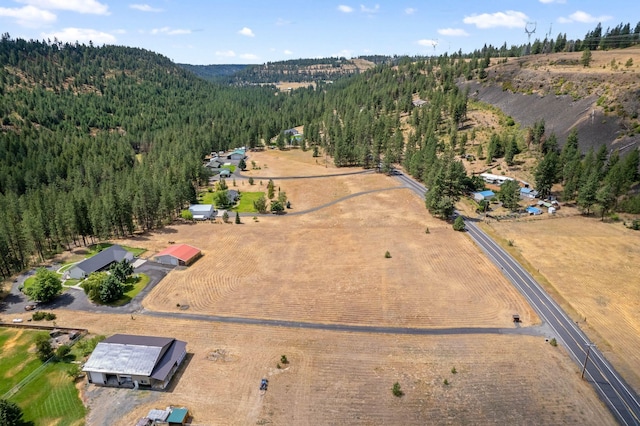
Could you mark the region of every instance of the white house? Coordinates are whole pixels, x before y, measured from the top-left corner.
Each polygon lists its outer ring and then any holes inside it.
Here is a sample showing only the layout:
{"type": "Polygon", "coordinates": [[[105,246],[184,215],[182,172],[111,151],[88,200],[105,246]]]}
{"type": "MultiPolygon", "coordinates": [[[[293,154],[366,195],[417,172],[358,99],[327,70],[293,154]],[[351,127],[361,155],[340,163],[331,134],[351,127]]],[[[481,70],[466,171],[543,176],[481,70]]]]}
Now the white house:
{"type": "Polygon", "coordinates": [[[213,204],[197,204],[188,206],[194,220],[206,220],[211,218],[215,210],[213,204]]]}
{"type": "Polygon", "coordinates": [[[130,252],[118,245],[113,245],[93,256],[80,262],[69,269],[68,274],[69,277],[75,279],[83,279],[92,273],[108,268],[111,264],[119,262],[125,259],[129,262],[133,260],[133,253],[130,252]]]}

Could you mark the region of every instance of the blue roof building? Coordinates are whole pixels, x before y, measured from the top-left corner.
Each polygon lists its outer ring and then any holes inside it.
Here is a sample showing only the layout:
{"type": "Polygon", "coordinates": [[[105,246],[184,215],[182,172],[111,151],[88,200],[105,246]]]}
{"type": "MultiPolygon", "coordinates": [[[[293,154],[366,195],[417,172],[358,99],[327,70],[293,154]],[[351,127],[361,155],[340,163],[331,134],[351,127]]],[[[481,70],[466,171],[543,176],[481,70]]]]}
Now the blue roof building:
{"type": "Polygon", "coordinates": [[[478,201],[482,201],[484,200],[488,201],[495,197],[495,193],[493,191],[489,190],[484,190],[486,191],[482,191],[473,193],[473,196],[474,200],[478,201]]]}

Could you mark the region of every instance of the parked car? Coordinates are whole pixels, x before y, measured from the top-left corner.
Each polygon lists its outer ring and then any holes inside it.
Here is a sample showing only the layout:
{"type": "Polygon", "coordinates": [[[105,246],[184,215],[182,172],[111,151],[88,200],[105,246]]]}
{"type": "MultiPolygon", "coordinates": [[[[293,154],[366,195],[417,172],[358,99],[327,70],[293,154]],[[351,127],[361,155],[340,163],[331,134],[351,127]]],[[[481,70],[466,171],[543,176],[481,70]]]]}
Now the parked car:
{"type": "Polygon", "coordinates": [[[261,379],[260,390],[265,390],[266,392],[268,385],[268,380],[265,378],[261,379]]]}

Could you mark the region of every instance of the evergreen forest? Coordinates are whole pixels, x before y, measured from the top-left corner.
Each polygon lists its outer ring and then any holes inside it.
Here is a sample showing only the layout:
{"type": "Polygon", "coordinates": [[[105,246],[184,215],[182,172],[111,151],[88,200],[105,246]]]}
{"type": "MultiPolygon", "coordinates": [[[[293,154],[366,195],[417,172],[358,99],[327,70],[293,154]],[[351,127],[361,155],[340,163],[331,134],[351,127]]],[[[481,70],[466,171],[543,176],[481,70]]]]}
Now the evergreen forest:
{"type": "MultiPolygon", "coordinates": [[[[396,58],[389,62],[378,56],[373,67],[330,82],[317,80],[314,85],[283,93],[270,84],[240,84],[205,80],[163,56],[143,49],[15,39],[4,33],[0,41],[0,276],[8,277],[59,252],[100,240],[122,237],[158,228],[174,221],[188,204],[197,201],[197,190],[210,176],[202,161],[209,152],[241,147],[251,148],[274,142],[282,149],[286,141],[285,129],[304,125],[304,137],[299,148],[319,150],[332,157],[336,165],[392,170],[394,164],[402,164],[407,172],[430,188],[425,205],[436,216],[448,218],[462,193],[482,187],[478,179],[468,177],[459,159],[468,133],[461,132],[469,104],[469,95],[455,84],[458,79],[481,79],[492,58],[489,49],[467,58],[460,54],[423,58],[396,58]],[[416,107],[415,99],[428,101],[416,107]]],[[[541,187],[561,181],[571,183],[566,195],[589,206],[605,202],[602,187],[609,184],[621,196],[637,179],[637,156],[630,159],[606,158],[600,153],[589,153],[585,158],[576,150],[577,141],[571,141],[562,152],[541,125],[534,133],[533,144],[539,147],[542,161],[536,179],[541,187]],[[612,170],[625,178],[624,182],[606,176],[612,170]]],[[[510,136],[496,135],[491,157],[513,155],[531,144],[510,136]]],[[[618,206],[616,200],[610,200],[610,210],[618,206]]],[[[295,61],[282,66],[296,67],[295,61]]],[[[338,67],[343,58],[335,58],[338,67]]],[[[251,72],[249,67],[237,72],[251,72]]]]}

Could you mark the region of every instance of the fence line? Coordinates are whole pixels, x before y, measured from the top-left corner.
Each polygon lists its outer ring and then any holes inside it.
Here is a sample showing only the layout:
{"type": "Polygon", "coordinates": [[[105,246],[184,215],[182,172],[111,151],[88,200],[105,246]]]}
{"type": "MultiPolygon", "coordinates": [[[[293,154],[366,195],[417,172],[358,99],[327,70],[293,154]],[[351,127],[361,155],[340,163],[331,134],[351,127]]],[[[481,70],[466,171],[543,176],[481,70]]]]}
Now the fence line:
{"type": "MultiPolygon", "coordinates": [[[[48,365],[51,362],[55,359],[55,355],[53,355],[31,373],[12,388],[2,396],[2,399],[8,399],[14,395],[41,373],[48,365]]],[[[69,345],[71,347],[78,341],[88,333],[87,329],[68,328],[33,325],[11,324],[0,323],[0,326],[5,326],[17,328],[28,328],[45,330],[50,329],[61,330],[78,331],[80,332],[75,338],[70,340],[69,345]]]]}

